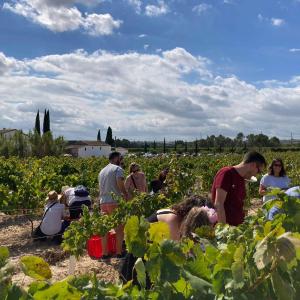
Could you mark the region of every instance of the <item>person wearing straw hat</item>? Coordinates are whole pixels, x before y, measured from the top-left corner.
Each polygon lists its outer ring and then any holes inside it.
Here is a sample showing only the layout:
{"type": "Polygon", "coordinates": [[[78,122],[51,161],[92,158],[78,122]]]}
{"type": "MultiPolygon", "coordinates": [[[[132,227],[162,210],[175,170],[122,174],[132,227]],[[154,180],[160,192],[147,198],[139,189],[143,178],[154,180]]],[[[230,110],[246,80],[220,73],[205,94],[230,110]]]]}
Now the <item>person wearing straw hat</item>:
{"type": "Polygon", "coordinates": [[[61,242],[63,231],[64,233],[65,227],[63,221],[65,214],[65,205],[58,202],[59,198],[56,191],[50,191],[46,199],[47,201],[44,209],[44,213],[41,221],[39,225],[36,229],[33,234],[33,238],[36,240],[45,240],[47,237],[52,236],[54,241],[61,242]]]}

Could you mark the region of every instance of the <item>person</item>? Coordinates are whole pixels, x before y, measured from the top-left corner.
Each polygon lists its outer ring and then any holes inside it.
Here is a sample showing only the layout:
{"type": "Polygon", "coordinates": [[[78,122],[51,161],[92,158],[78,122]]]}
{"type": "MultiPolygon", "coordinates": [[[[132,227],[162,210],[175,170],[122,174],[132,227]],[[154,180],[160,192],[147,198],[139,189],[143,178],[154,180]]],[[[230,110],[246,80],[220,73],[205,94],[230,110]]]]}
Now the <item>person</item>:
{"type": "Polygon", "coordinates": [[[219,170],[214,178],[211,190],[212,201],[217,212],[218,222],[236,226],[244,222],[244,200],[246,196],[245,179],[250,179],[251,177],[261,173],[266,164],[265,158],[259,153],[255,151],[246,153],[241,163],[237,165],[224,167],[219,170]]]}
{"type": "Polygon", "coordinates": [[[67,226],[67,223],[63,222],[65,215],[65,205],[58,202],[58,195],[55,190],[48,193],[47,199],[46,197],[47,202],[44,209],[44,213],[41,221],[39,225],[36,229],[33,234],[33,238],[36,240],[45,240],[47,236],[52,236],[54,242],[60,243],[62,239],[62,235],[65,230],[67,226]]]}
{"type": "Polygon", "coordinates": [[[147,184],[145,175],[142,171],[141,173],[140,167],[139,165],[135,163],[131,163],[130,166],[129,170],[130,174],[127,177],[125,181],[125,188],[128,194],[128,200],[132,199],[134,191],[137,191],[143,193],[147,193],[147,184]]]}
{"type": "MultiPolygon", "coordinates": [[[[208,203],[207,199],[193,196],[188,198],[181,202],[172,206],[172,208],[168,210],[161,210],[155,213],[147,219],[151,224],[159,221],[167,223],[170,229],[170,237],[172,240],[179,241],[180,239],[188,237],[193,239],[193,233],[196,228],[203,226],[213,226],[217,222],[217,218],[215,210],[204,205],[208,203]]],[[[137,258],[132,253],[128,253],[121,268],[120,277],[124,283],[132,279],[134,284],[137,284],[136,276],[136,272],[132,272],[137,258]]],[[[150,288],[151,283],[147,275],[146,282],[147,288],[150,288]]]]}
{"type": "Polygon", "coordinates": [[[157,193],[163,189],[166,185],[165,183],[166,179],[167,176],[169,172],[169,168],[164,168],[160,173],[158,177],[158,179],[155,179],[150,182],[151,193],[157,193]]]}
{"type": "MultiPolygon", "coordinates": [[[[103,214],[111,214],[118,207],[118,203],[114,196],[122,197],[126,200],[128,199],[128,195],[126,189],[125,190],[124,170],[120,167],[120,163],[122,158],[120,152],[112,152],[109,156],[109,164],[100,171],[98,178],[99,182],[100,198],[100,209],[103,214]]],[[[124,238],[124,226],[120,225],[115,229],[116,233],[116,254],[119,259],[123,256],[122,249],[122,245],[124,238]]],[[[108,255],[107,242],[107,234],[102,239],[102,253],[103,251],[102,260],[105,261],[111,257],[108,255]]]]}
{"type": "MultiPolygon", "coordinates": [[[[181,232],[180,230],[182,222],[189,212],[193,207],[201,207],[210,206],[207,199],[203,197],[199,196],[191,196],[178,203],[173,205],[171,208],[158,210],[146,219],[151,223],[161,221],[167,223],[169,226],[170,232],[170,236],[172,240],[180,240],[181,236],[180,237],[181,232]]],[[[213,217],[214,211],[210,211],[206,213],[213,215],[210,217],[213,222],[213,220],[217,221],[216,213],[213,217]]]]}
{"type": "Polygon", "coordinates": [[[291,181],[289,177],[286,174],[286,173],[283,162],[281,158],[275,158],[270,165],[268,171],[268,173],[266,174],[261,178],[259,190],[259,194],[263,196],[263,202],[265,202],[274,198],[274,196],[268,195],[266,195],[269,189],[274,188],[279,188],[284,190],[288,189],[289,186],[291,181]]]}
{"type": "Polygon", "coordinates": [[[61,197],[61,202],[65,203],[65,204],[69,209],[70,220],[75,220],[79,219],[82,214],[82,205],[84,205],[90,208],[92,203],[91,204],[91,199],[89,195],[88,189],[84,186],[83,185],[79,185],[75,187],[71,187],[65,186],[62,188],[61,197]]]}

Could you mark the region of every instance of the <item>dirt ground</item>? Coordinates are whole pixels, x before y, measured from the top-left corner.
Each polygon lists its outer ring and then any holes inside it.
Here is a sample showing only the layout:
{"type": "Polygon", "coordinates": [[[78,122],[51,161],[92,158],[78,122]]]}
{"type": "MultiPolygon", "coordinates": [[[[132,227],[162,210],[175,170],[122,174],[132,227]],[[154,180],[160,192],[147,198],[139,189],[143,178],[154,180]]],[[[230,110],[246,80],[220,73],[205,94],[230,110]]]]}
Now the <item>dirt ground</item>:
{"type": "MultiPolygon", "coordinates": [[[[0,215],[0,246],[5,246],[9,248],[10,254],[10,260],[16,267],[16,271],[13,277],[13,282],[25,286],[31,282],[30,278],[24,275],[20,268],[19,263],[20,258],[25,255],[36,255],[45,259],[50,265],[53,281],[61,280],[69,275],[69,255],[61,249],[60,245],[54,245],[52,241],[39,242],[41,241],[34,242],[31,238],[31,224],[25,217],[11,217],[0,215]]],[[[118,269],[121,263],[118,259],[112,258],[110,262],[106,263],[91,259],[87,253],[77,261],[74,274],[75,275],[90,273],[96,273],[97,277],[107,282],[117,282],[119,277],[118,273],[118,269]]],[[[34,228],[38,226],[39,221],[34,221],[34,228]]]]}
{"type": "MultiPolygon", "coordinates": [[[[19,259],[24,255],[36,255],[45,259],[50,265],[53,277],[53,281],[61,280],[69,275],[69,267],[70,259],[68,254],[62,250],[59,245],[54,245],[51,241],[41,242],[34,242],[31,238],[31,224],[26,217],[15,217],[0,215],[0,246],[5,246],[9,248],[11,261],[16,267],[16,271],[13,277],[14,282],[24,286],[28,285],[32,280],[21,271],[19,264],[19,259]]],[[[113,258],[107,263],[91,259],[87,253],[76,262],[76,265],[74,275],[90,273],[91,274],[96,273],[97,277],[107,282],[117,282],[119,277],[118,270],[121,264],[120,260],[113,258]]],[[[261,199],[253,199],[251,207],[248,212],[249,215],[254,215],[261,206],[261,199]]],[[[39,220],[34,220],[34,228],[38,226],[39,220]]]]}

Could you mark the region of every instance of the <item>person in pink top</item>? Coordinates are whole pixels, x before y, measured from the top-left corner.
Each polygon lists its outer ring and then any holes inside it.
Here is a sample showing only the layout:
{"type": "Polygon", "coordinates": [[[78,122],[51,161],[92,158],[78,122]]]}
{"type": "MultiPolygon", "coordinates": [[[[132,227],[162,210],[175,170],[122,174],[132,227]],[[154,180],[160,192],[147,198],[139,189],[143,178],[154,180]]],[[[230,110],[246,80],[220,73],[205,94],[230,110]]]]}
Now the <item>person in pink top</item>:
{"type": "Polygon", "coordinates": [[[147,193],[148,189],[147,188],[147,184],[145,174],[140,170],[140,166],[139,165],[135,163],[131,163],[130,166],[129,170],[130,174],[127,177],[125,181],[125,188],[128,194],[128,198],[129,200],[133,198],[133,195],[134,191],[143,192],[147,193]]]}

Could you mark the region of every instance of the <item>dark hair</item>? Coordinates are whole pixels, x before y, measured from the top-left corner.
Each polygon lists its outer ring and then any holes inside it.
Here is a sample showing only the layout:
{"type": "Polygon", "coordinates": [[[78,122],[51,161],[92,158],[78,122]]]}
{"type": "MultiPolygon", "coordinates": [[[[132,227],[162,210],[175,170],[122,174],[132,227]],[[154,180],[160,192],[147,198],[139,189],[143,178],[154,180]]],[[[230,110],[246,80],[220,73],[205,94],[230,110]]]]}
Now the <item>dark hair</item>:
{"type": "Polygon", "coordinates": [[[110,161],[116,158],[117,157],[121,157],[121,153],[119,152],[114,151],[116,152],[111,152],[109,155],[109,159],[110,161]]]}
{"type": "Polygon", "coordinates": [[[245,154],[243,159],[243,163],[250,163],[254,162],[265,166],[267,165],[265,158],[259,153],[255,151],[251,151],[245,154]]]}
{"type": "Polygon", "coordinates": [[[208,199],[202,196],[194,195],[186,198],[182,201],[178,203],[173,205],[171,208],[176,214],[178,217],[182,218],[182,219],[186,217],[190,210],[194,207],[199,207],[206,206],[209,201],[208,199]]]}
{"type": "Polygon", "coordinates": [[[180,234],[181,238],[184,237],[190,237],[192,236],[192,232],[197,228],[202,227],[200,226],[206,225],[206,226],[211,224],[208,217],[207,212],[204,208],[200,207],[193,207],[189,212],[182,222],[180,228],[180,234]]]}
{"type": "Polygon", "coordinates": [[[274,175],[274,171],[273,169],[274,165],[276,162],[280,162],[281,166],[281,170],[279,174],[280,177],[284,177],[286,174],[286,173],[283,162],[281,158],[274,158],[268,169],[268,174],[270,175],[274,175]]]}
{"type": "Polygon", "coordinates": [[[164,171],[161,171],[158,177],[158,180],[161,180],[159,181],[164,182],[169,171],[169,168],[165,168],[165,169],[162,170],[164,171]]]}

